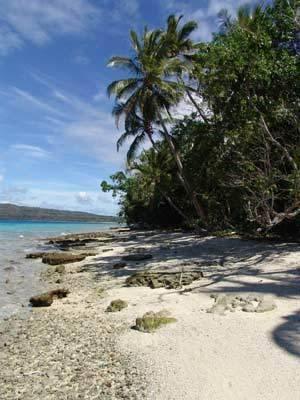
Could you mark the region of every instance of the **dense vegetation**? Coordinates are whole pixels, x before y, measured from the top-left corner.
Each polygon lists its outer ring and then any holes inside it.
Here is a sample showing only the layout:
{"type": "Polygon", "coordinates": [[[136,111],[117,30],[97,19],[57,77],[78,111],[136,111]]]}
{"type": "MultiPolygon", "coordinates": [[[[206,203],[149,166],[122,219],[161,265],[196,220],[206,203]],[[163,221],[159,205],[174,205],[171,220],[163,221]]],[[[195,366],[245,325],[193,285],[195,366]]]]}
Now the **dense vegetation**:
{"type": "Polygon", "coordinates": [[[147,30],[140,36],[131,31],[132,57],[112,57],[108,66],[126,68],[130,77],[113,82],[107,92],[115,97],[114,115],[118,124],[124,125],[124,132],[117,143],[118,148],[130,139],[126,171],[120,171],[111,177],[111,183],[102,182],[102,189],[120,197],[121,213],[128,223],[140,223],[151,226],[198,226],[213,230],[226,228],[262,232],[276,231],[293,233],[300,232],[300,153],[299,98],[300,89],[299,46],[300,17],[296,1],[275,0],[272,5],[240,8],[235,19],[224,10],[219,13],[220,29],[209,43],[196,43],[191,40],[191,35],[198,25],[193,20],[183,24],[182,17],[170,16],[165,29],[147,30]],[[185,101],[193,105],[193,112],[182,120],[175,117],[185,101]],[[145,140],[152,144],[149,149],[138,152],[145,140]]]}

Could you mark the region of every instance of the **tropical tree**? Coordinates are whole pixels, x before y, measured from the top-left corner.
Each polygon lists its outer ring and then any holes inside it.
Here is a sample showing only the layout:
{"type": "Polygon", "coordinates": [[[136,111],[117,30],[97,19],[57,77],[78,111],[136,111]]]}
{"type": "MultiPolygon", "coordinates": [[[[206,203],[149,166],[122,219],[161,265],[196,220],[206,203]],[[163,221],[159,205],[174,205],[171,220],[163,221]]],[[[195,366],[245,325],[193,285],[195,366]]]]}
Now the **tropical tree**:
{"type": "MultiPolygon", "coordinates": [[[[166,42],[163,38],[161,30],[148,31],[146,28],[141,38],[132,30],[130,34],[132,47],[134,54],[132,58],[120,56],[115,56],[110,59],[108,66],[113,67],[126,68],[130,73],[130,77],[112,82],[108,87],[107,90],[109,96],[114,95],[116,103],[113,113],[118,124],[121,117],[124,117],[125,123],[125,128],[132,125],[130,121],[134,120],[137,115],[143,123],[143,131],[151,139],[155,128],[161,132],[168,145],[176,163],[178,172],[178,176],[196,211],[198,217],[205,223],[205,213],[203,208],[200,204],[195,192],[192,190],[187,178],[184,173],[181,159],[172,137],[169,132],[167,120],[172,121],[171,108],[177,105],[183,97],[184,91],[172,77],[175,71],[180,71],[183,67],[183,63],[178,57],[168,57],[166,54],[166,42]]],[[[128,135],[123,134],[121,138],[121,144],[128,135]]],[[[142,135],[138,141],[144,136],[142,135]]]]}
{"type": "Polygon", "coordinates": [[[180,24],[183,18],[183,15],[178,16],[170,15],[167,20],[167,26],[165,31],[163,32],[162,39],[166,48],[166,54],[170,57],[178,57],[185,62],[181,64],[181,69],[179,68],[175,71],[179,85],[181,85],[188,98],[195,108],[200,116],[205,122],[209,122],[208,118],[203,110],[193,96],[198,91],[186,81],[193,77],[193,71],[195,66],[193,57],[196,53],[198,49],[198,44],[191,40],[190,36],[197,29],[198,25],[196,21],[189,21],[182,25],[180,24]]]}
{"type": "Polygon", "coordinates": [[[157,152],[152,148],[147,151],[143,152],[138,161],[132,164],[129,170],[135,172],[142,175],[144,179],[145,188],[150,188],[148,187],[154,186],[155,188],[167,202],[171,208],[182,217],[183,221],[186,221],[189,225],[191,224],[190,219],[180,208],[172,199],[169,193],[173,178],[171,173],[168,170],[170,166],[170,157],[166,154],[164,146],[160,146],[157,152]]]}

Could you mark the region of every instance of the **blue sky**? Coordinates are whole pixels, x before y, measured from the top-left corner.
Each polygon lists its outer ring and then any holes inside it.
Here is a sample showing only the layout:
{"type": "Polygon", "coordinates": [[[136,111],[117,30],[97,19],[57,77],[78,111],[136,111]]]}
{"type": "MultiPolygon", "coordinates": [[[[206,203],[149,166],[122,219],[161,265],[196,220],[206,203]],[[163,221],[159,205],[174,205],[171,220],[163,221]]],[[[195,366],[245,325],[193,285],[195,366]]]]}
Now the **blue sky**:
{"type": "Polygon", "coordinates": [[[250,1],[194,0],[178,0],[0,0],[0,202],[12,202],[18,204],[87,211],[106,214],[115,214],[119,208],[110,195],[102,193],[99,186],[101,181],[124,166],[124,151],[117,154],[115,142],[121,132],[116,129],[111,114],[112,102],[106,96],[105,89],[109,82],[120,77],[120,72],[106,68],[106,61],[114,54],[126,55],[129,51],[128,31],[132,28],[141,31],[145,23],[150,27],[162,26],[169,13],[183,13],[187,19],[195,19],[200,23],[194,39],[210,40],[212,31],[217,29],[216,15],[220,9],[227,8],[232,14],[238,6],[250,1]]]}

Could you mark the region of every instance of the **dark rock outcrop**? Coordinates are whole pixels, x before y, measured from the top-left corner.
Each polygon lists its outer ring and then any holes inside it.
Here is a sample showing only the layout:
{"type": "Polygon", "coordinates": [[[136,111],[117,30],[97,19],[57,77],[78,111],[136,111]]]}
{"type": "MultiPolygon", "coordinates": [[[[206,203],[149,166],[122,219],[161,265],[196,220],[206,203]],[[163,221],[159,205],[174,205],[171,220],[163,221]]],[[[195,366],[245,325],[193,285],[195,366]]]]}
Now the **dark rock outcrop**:
{"type": "Polygon", "coordinates": [[[86,254],[76,254],[65,252],[59,252],[55,253],[46,253],[42,258],[42,262],[46,264],[53,265],[65,264],[70,263],[76,262],[84,260],[87,256],[86,254]]]}
{"type": "Polygon", "coordinates": [[[48,307],[52,304],[54,299],[60,299],[65,297],[69,294],[69,290],[65,289],[56,289],[42,294],[31,297],[29,301],[33,307],[48,307]]]}
{"type": "Polygon", "coordinates": [[[46,252],[34,252],[36,253],[32,253],[26,254],[26,259],[36,259],[41,258],[48,253],[46,252]]]}
{"type": "Polygon", "coordinates": [[[194,281],[202,278],[204,274],[200,271],[176,272],[167,272],[149,271],[144,272],[138,272],[127,278],[125,282],[127,286],[147,286],[153,289],[163,287],[168,289],[177,288],[190,284],[194,281]]]}

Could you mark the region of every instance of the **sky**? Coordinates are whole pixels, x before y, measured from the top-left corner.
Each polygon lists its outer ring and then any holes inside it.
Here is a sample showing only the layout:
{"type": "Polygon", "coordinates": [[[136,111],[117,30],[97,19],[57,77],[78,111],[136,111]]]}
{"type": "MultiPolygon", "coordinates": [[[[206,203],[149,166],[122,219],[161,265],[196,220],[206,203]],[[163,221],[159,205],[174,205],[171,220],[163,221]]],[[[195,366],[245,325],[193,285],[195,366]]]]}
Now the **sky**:
{"type": "Polygon", "coordinates": [[[212,32],[218,29],[217,12],[226,7],[232,15],[239,6],[250,2],[242,0],[49,0],[0,0],[0,201],[33,206],[93,212],[112,216],[118,212],[117,200],[113,199],[110,194],[101,192],[100,182],[124,167],[126,147],[120,152],[116,152],[116,140],[123,131],[116,129],[111,111],[114,102],[106,97],[106,87],[113,80],[125,77],[124,72],[107,68],[106,63],[112,55],[130,55],[129,30],[134,29],[140,33],[145,25],[151,28],[163,27],[168,14],[184,14],[185,18],[195,20],[200,24],[194,35],[195,40],[210,41],[212,32]]]}

